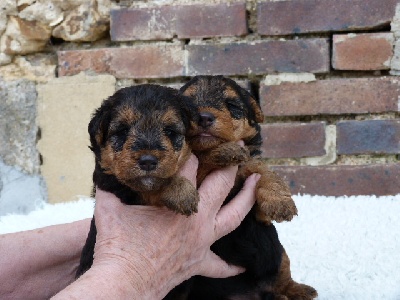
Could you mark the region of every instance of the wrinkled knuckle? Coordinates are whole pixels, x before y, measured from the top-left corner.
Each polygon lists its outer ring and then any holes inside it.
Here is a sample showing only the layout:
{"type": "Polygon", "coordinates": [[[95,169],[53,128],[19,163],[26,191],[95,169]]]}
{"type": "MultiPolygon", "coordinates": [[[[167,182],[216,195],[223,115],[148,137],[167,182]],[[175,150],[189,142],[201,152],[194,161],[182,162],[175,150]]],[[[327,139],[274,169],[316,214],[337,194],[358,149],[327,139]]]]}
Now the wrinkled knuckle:
{"type": "Polygon", "coordinates": [[[230,178],[226,175],[225,174],[221,174],[220,179],[221,180],[221,184],[222,186],[230,189],[232,188],[234,183],[231,178],[230,178]]]}
{"type": "Polygon", "coordinates": [[[242,214],[235,208],[236,209],[232,209],[232,211],[230,217],[231,222],[237,225],[241,223],[242,222],[244,218],[242,214]]]}

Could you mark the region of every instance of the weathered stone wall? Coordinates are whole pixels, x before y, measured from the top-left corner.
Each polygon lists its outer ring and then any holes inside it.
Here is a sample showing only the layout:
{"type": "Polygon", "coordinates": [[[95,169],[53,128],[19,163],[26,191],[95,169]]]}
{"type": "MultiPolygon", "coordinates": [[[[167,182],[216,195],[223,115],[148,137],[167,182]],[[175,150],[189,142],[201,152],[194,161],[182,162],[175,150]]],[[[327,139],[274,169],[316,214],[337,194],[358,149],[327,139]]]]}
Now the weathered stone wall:
{"type": "Polygon", "coordinates": [[[39,155],[35,146],[38,128],[36,124],[36,90],[35,83],[27,80],[22,79],[9,82],[0,81],[0,97],[2,101],[0,103],[0,128],[2,128],[0,136],[0,143],[2,146],[0,149],[0,155],[6,164],[18,166],[27,173],[31,174],[38,173],[39,169],[39,155]]]}
{"type": "Polygon", "coordinates": [[[0,129],[0,157],[6,163],[35,176],[43,175],[48,186],[50,202],[71,200],[78,193],[89,194],[90,182],[81,178],[90,177],[93,161],[85,163],[90,157],[86,124],[94,107],[116,89],[127,85],[149,82],[180,86],[192,76],[200,74],[222,74],[246,83],[258,98],[265,114],[265,123],[262,128],[264,140],[264,159],[289,181],[293,192],[328,195],[387,194],[400,193],[400,123],[399,119],[400,25],[400,0],[284,0],[280,1],[252,0],[149,0],[145,1],[75,0],[3,0],[0,4],[0,129]],[[37,138],[41,160],[36,149],[37,138]],[[36,114],[38,124],[31,118],[36,114]]]}
{"type": "Polygon", "coordinates": [[[38,84],[38,124],[41,129],[41,138],[38,142],[38,148],[42,156],[41,174],[45,177],[48,188],[48,196],[51,201],[60,201],[74,199],[78,195],[89,195],[91,189],[94,164],[94,158],[88,147],[89,143],[87,128],[92,112],[101,105],[102,100],[113,94],[115,90],[115,78],[109,75],[87,76],[82,74],[77,76],[56,78],[44,84],[38,84]]]}

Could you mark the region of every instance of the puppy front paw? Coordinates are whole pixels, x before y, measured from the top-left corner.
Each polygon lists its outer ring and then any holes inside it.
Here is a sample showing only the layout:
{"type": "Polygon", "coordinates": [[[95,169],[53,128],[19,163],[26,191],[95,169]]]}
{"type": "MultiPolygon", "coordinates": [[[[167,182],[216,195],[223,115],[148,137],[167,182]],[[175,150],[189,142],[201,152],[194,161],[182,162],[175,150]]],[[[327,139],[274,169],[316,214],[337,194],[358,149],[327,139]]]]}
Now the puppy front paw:
{"type": "Polygon", "coordinates": [[[253,159],[239,168],[239,177],[245,179],[253,173],[259,173],[261,176],[256,187],[256,216],[259,221],[269,224],[273,221],[281,222],[284,221],[290,221],[297,213],[297,208],[291,196],[291,192],[289,187],[283,179],[274,172],[268,169],[267,165],[262,161],[257,159],[253,159]]]}
{"type": "Polygon", "coordinates": [[[310,300],[315,299],[318,295],[317,291],[312,287],[308,285],[298,283],[293,280],[291,280],[291,281],[287,286],[285,291],[283,291],[284,295],[288,297],[288,299],[303,300],[310,300]]]}
{"type": "Polygon", "coordinates": [[[204,163],[211,164],[217,166],[222,167],[240,164],[245,162],[250,159],[250,153],[247,147],[243,147],[233,142],[228,142],[222,144],[210,151],[210,152],[207,156],[207,161],[204,163]]]}
{"type": "Polygon", "coordinates": [[[197,212],[198,207],[199,197],[198,193],[196,189],[186,178],[175,176],[170,184],[162,191],[161,198],[161,202],[168,208],[173,211],[184,215],[189,216],[197,212]]]}
{"type": "Polygon", "coordinates": [[[265,187],[259,187],[256,192],[256,199],[257,203],[256,208],[256,214],[257,220],[268,224],[272,221],[281,222],[286,221],[290,221],[297,213],[297,208],[292,198],[290,193],[285,192],[279,185],[280,184],[272,183],[265,187]]]}

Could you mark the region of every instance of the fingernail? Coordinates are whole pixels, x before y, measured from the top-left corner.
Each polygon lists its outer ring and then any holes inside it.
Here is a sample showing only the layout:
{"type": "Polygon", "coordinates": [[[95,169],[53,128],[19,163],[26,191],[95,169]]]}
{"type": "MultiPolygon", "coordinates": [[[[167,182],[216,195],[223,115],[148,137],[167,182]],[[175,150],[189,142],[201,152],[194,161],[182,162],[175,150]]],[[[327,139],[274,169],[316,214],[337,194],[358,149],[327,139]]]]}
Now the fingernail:
{"type": "Polygon", "coordinates": [[[257,183],[260,178],[261,178],[261,174],[257,173],[252,174],[254,175],[255,179],[254,179],[257,183]]]}
{"type": "Polygon", "coordinates": [[[257,173],[255,173],[251,174],[248,178],[249,182],[256,184],[260,178],[261,176],[261,175],[257,173]]]}
{"type": "Polygon", "coordinates": [[[245,145],[243,140],[239,140],[238,142],[237,140],[237,145],[238,143],[241,147],[245,147],[243,146],[245,145]]]}

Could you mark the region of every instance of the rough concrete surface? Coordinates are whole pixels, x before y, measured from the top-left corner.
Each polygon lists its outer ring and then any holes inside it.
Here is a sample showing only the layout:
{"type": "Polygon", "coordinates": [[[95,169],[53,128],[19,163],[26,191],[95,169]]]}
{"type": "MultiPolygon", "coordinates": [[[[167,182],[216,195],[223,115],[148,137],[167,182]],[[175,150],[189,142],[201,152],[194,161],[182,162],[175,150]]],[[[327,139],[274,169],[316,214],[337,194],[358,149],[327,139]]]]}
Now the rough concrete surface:
{"type": "Polygon", "coordinates": [[[91,77],[82,74],[75,76],[58,78],[38,86],[38,123],[41,129],[42,137],[38,142],[38,148],[43,158],[43,163],[41,167],[41,172],[47,183],[49,199],[50,203],[72,200],[79,195],[90,195],[92,184],[92,174],[94,167],[94,159],[89,147],[89,136],[87,128],[91,116],[95,109],[99,107],[102,101],[114,93],[116,79],[112,76],[108,75],[91,77]]]}
{"type": "Polygon", "coordinates": [[[37,96],[34,82],[26,80],[4,81],[0,78],[0,157],[5,163],[19,167],[25,172],[29,174],[36,174],[39,170],[39,155],[36,146],[37,127],[35,122],[36,114],[36,100],[37,96]]]}

